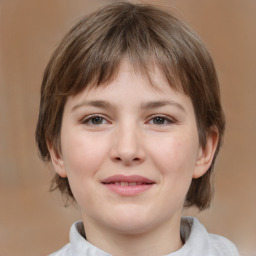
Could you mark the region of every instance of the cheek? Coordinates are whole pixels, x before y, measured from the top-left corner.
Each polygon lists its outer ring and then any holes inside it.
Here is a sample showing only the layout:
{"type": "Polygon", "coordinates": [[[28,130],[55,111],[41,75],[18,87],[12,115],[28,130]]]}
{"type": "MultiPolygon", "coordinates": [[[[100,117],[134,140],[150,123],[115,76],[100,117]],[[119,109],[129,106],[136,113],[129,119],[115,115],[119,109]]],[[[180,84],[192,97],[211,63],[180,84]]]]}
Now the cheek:
{"type": "Polygon", "coordinates": [[[193,173],[195,167],[198,149],[199,148],[197,140],[192,137],[194,136],[183,136],[187,133],[183,133],[183,135],[176,135],[168,137],[160,141],[158,140],[157,146],[149,146],[150,150],[150,155],[154,162],[154,164],[158,166],[164,176],[168,176],[177,177],[186,176],[191,177],[193,173]]]}
{"type": "Polygon", "coordinates": [[[107,148],[108,146],[106,140],[99,136],[91,136],[90,134],[86,134],[77,132],[75,133],[70,133],[63,137],[63,142],[62,149],[63,153],[64,165],[70,185],[71,189],[76,200],[81,207],[86,206],[91,206],[95,204],[91,191],[94,191],[94,194],[97,193],[95,187],[95,181],[97,178],[97,174],[106,158],[108,149],[107,148]]]}
{"type": "Polygon", "coordinates": [[[76,177],[82,181],[85,177],[92,176],[100,167],[107,154],[107,142],[99,136],[93,136],[89,134],[85,134],[82,132],[74,132],[76,133],[71,133],[64,137],[62,142],[62,149],[64,162],[64,166],[66,170],[69,179],[76,177]]]}

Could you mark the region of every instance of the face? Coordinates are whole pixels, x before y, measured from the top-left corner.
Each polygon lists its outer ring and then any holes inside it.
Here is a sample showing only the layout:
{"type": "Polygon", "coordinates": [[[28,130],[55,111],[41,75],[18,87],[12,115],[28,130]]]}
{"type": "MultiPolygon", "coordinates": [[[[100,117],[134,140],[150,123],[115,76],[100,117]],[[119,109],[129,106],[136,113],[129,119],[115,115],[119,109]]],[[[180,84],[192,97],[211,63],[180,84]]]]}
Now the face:
{"type": "Polygon", "coordinates": [[[67,100],[64,110],[61,134],[61,153],[57,154],[50,148],[53,163],[57,172],[63,177],[68,177],[72,191],[77,202],[80,207],[85,225],[97,226],[97,229],[105,229],[130,234],[136,234],[152,230],[158,227],[169,227],[179,223],[184,200],[192,179],[203,175],[210,165],[214,150],[213,140],[209,139],[207,145],[204,150],[200,147],[194,111],[190,98],[170,87],[157,70],[153,74],[154,86],[150,85],[147,79],[139,74],[135,74],[129,63],[123,61],[117,77],[108,85],[83,91],[78,95],[67,100]]]}

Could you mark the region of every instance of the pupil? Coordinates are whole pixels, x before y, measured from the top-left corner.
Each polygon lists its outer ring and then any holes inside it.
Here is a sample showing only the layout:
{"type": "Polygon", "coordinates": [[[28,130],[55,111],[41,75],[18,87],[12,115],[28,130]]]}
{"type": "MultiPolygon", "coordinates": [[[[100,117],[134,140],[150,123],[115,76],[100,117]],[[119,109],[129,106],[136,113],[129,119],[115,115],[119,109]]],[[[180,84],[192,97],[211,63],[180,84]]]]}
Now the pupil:
{"type": "Polygon", "coordinates": [[[154,123],[157,124],[164,124],[165,119],[161,117],[157,117],[154,119],[154,123]]]}
{"type": "Polygon", "coordinates": [[[92,118],[92,123],[95,124],[101,124],[102,122],[102,118],[100,117],[96,117],[92,118]]]}

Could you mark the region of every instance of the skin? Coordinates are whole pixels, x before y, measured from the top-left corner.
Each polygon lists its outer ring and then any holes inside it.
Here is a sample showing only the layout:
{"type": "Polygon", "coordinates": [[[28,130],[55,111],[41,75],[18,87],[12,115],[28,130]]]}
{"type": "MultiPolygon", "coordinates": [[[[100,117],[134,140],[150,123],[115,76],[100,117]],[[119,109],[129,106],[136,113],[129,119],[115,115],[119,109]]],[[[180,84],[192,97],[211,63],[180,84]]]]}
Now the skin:
{"type": "Polygon", "coordinates": [[[195,116],[191,100],[186,95],[171,88],[156,68],[152,76],[154,83],[154,88],[141,74],[135,73],[127,61],[122,62],[117,76],[109,85],[86,90],[75,96],[68,99],[64,109],[61,133],[61,153],[55,152],[49,143],[49,149],[56,172],[63,177],[68,177],[72,191],[77,202],[80,207],[88,241],[103,250],[113,255],[162,255],[176,251],[183,245],[180,236],[180,222],[184,200],[192,179],[202,176],[209,168],[215,151],[218,139],[218,133],[213,133],[208,137],[206,146],[203,150],[199,142],[195,116]],[[155,183],[146,191],[133,195],[121,195],[109,189],[102,181],[111,176],[120,174],[125,176],[138,175],[148,178],[155,183]]]}

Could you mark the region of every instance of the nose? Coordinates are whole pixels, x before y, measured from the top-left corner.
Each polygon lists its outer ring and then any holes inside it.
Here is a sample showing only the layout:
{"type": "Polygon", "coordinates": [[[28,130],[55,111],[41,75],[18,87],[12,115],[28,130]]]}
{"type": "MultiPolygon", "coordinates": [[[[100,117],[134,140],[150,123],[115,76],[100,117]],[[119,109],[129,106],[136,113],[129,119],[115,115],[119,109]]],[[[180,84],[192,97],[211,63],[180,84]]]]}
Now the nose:
{"type": "Polygon", "coordinates": [[[144,148],[142,135],[140,134],[139,129],[134,126],[130,124],[128,124],[121,127],[118,127],[113,135],[112,148],[111,146],[110,155],[112,161],[121,163],[126,166],[130,166],[139,164],[145,161],[145,152],[144,148]]]}

